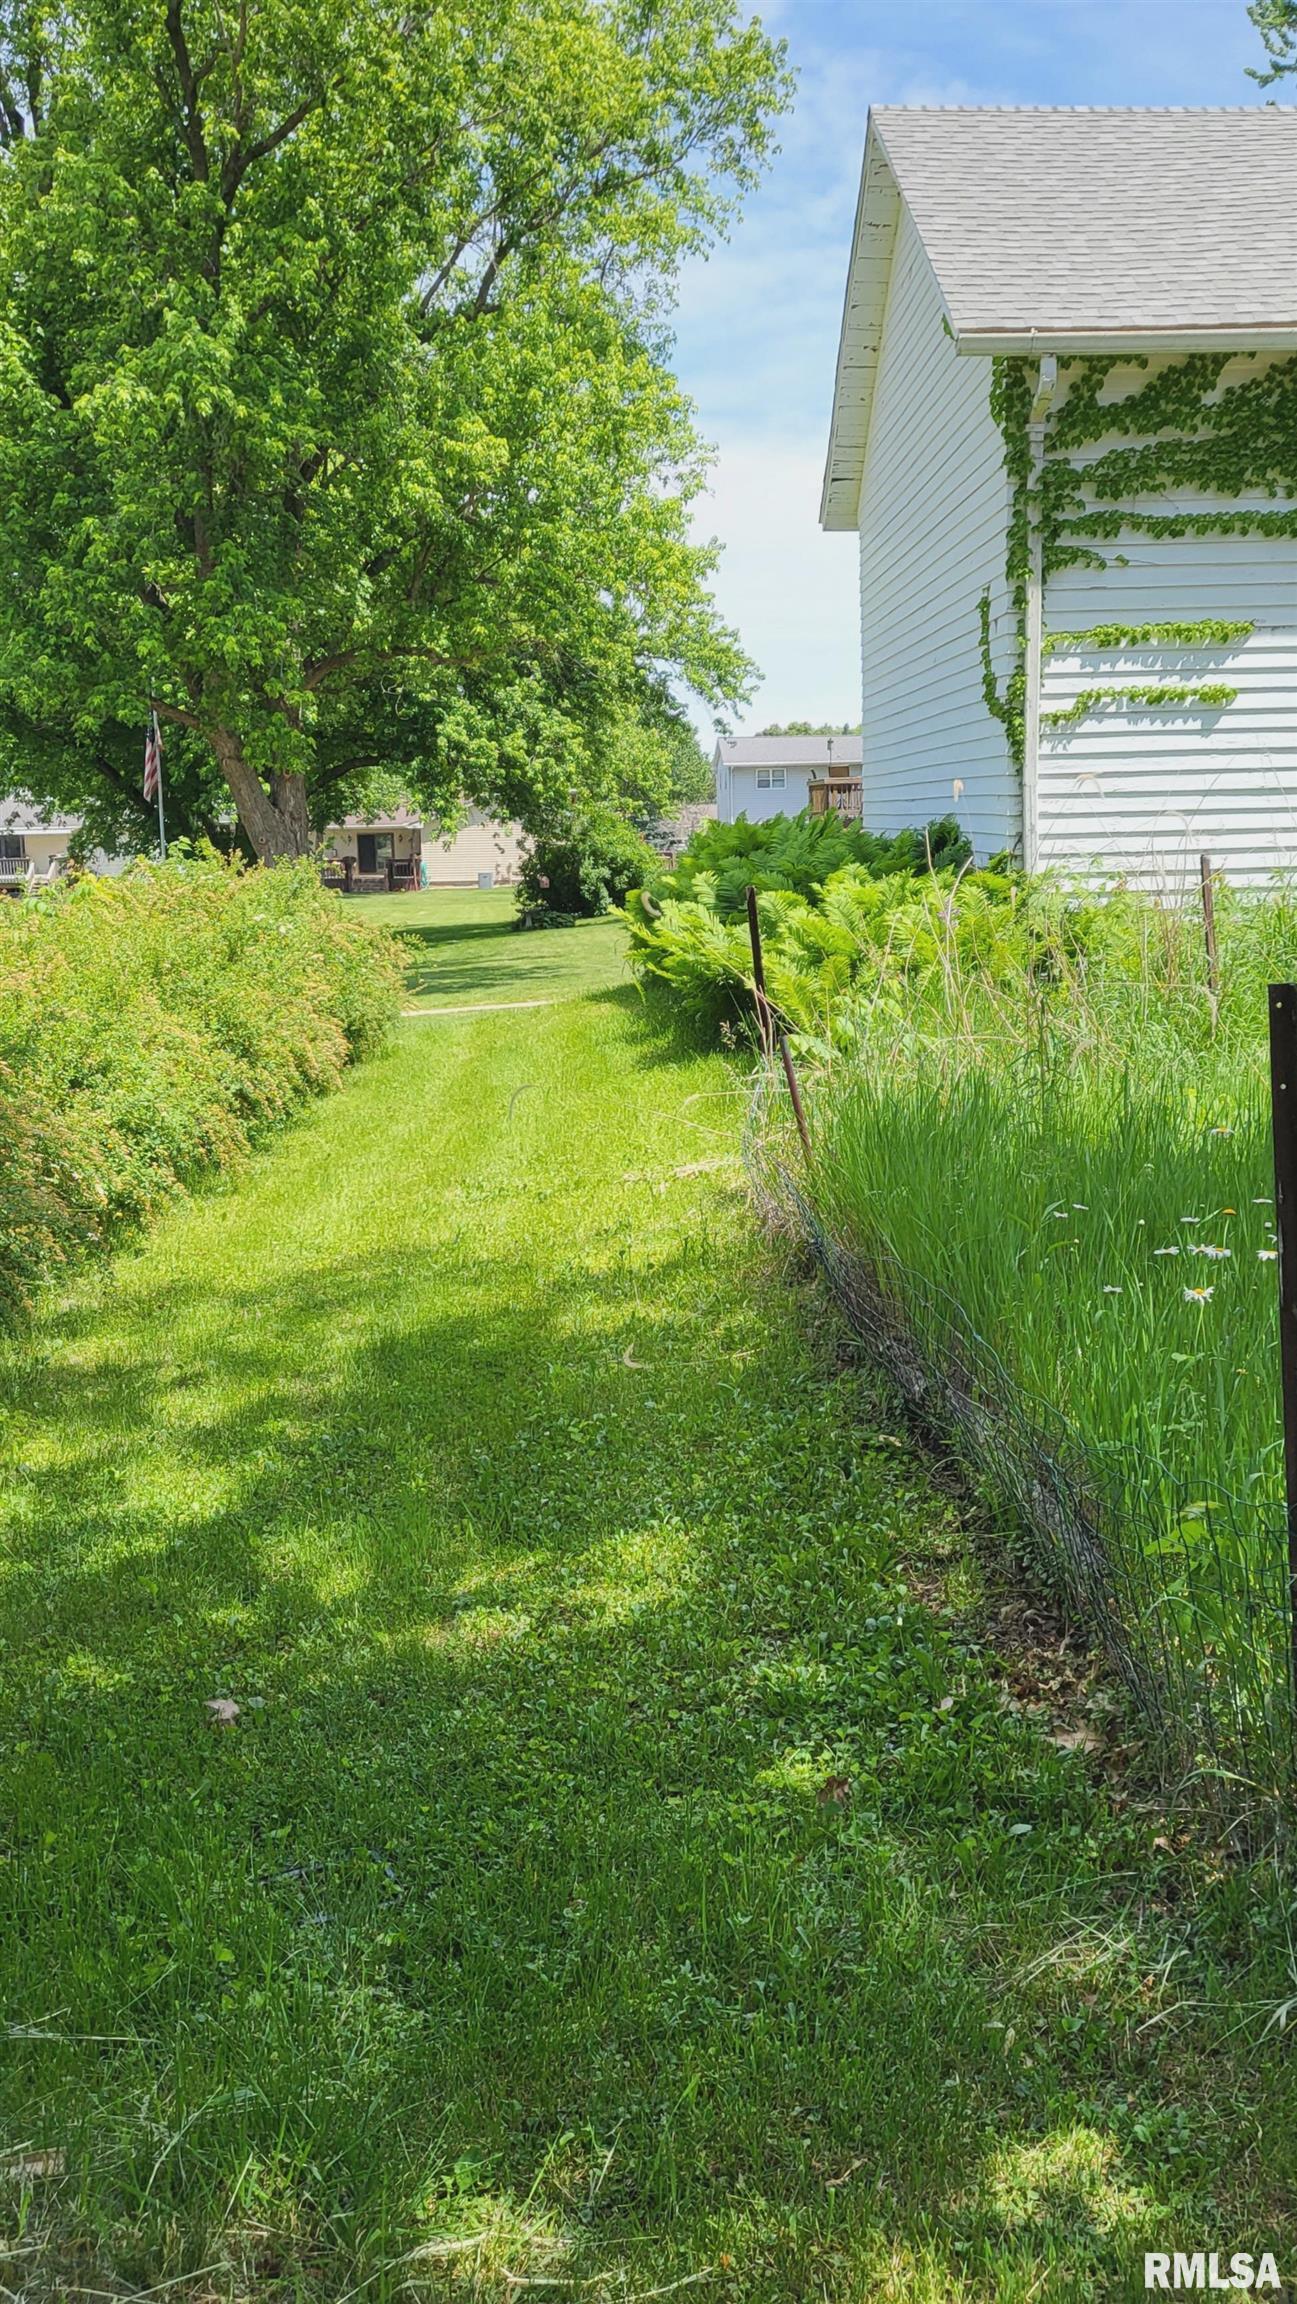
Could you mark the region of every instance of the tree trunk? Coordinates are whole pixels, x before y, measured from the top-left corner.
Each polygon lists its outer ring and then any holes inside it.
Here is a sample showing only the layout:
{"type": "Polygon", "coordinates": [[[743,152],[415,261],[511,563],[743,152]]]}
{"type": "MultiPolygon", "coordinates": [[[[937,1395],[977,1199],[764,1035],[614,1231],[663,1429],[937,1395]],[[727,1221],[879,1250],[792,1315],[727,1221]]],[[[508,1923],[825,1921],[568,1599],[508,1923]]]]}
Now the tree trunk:
{"type": "Polygon", "coordinates": [[[301,772],[271,775],[271,792],[267,793],[257,772],[246,761],[239,738],[233,731],[218,727],[209,736],[236,806],[240,824],[260,863],[307,855],[315,844],[307,803],[305,779],[301,772]]]}

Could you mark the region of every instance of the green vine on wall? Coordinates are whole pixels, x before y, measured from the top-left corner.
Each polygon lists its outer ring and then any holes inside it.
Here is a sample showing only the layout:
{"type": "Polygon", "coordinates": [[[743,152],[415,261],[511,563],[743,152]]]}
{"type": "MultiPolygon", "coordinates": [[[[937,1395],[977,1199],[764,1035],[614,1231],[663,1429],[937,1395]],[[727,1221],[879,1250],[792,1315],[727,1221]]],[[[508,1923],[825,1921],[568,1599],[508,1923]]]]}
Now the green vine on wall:
{"type": "Polygon", "coordinates": [[[1176,622],[1131,625],[1105,624],[1078,631],[1060,631],[1046,637],[1042,654],[1091,652],[1101,650],[1128,650],[1150,646],[1185,648],[1223,647],[1252,634],[1256,628],[1253,622],[1206,619],[1194,623],[1176,622]]]}
{"type": "MultiPolygon", "coordinates": [[[[1158,539],[1221,534],[1297,538],[1297,358],[1268,362],[1223,385],[1232,354],[1196,354],[1150,372],[1149,356],[1081,357],[1065,363],[1047,426],[1044,466],[1034,487],[1028,426],[1036,373],[1024,358],[994,359],[989,406],[1001,433],[1011,494],[1004,570],[1015,624],[1013,666],[1002,689],[992,663],[990,590],[982,596],[979,613],[983,691],[989,711],[1005,726],[1011,757],[1021,770],[1025,751],[1026,597],[1033,527],[1039,532],[1044,579],[1066,567],[1126,564],[1120,553],[1108,558],[1094,547],[1129,532],[1158,539]],[[1128,499],[1155,495],[1189,489],[1209,496],[1282,498],[1282,510],[1236,502],[1232,508],[1159,512],[1134,507],[1128,499]],[[1133,377],[1133,387],[1119,394],[1112,387],[1133,377]]],[[[1064,648],[1200,647],[1229,645],[1254,627],[1207,618],[1197,623],[1095,627],[1085,634],[1053,634],[1044,641],[1045,656],[1064,648]]],[[[1219,682],[1137,689],[1128,685],[1087,689],[1070,707],[1043,715],[1043,726],[1071,724],[1112,702],[1221,707],[1238,693],[1219,682]]]]}
{"type": "Polygon", "coordinates": [[[1057,727],[1074,724],[1102,709],[1112,707],[1152,709],[1174,707],[1182,710],[1222,708],[1237,699],[1238,690],[1226,683],[1210,682],[1198,684],[1167,683],[1155,684],[1122,684],[1082,691],[1068,706],[1052,710],[1042,715],[1042,726],[1057,727]]]}
{"type": "Polygon", "coordinates": [[[990,410],[1002,436],[1005,468],[1010,484],[1005,573],[1014,620],[1014,655],[1003,691],[996,680],[991,645],[991,597],[989,589],[983,594],[979,611],[983,694],[990,713],[1004,725],[1011,759],[1021,773],[1025,754],[1026,646],[1026,608],[1032,520],[1035,515],[1031,490],[1032,462],[1028,428],[1032,398],[1031,369],[1026,361],[996,357],[992,363],[990,410]]]}
{"type": "Polygon", "coordinates": [[[988,712],[1004,726],[1011,757],[1021,770],[1025,747],[1025,650],[1021,654],[1002,691],[999,685],[994,668],[991,640],[991,594],[989,588],[983,592],[979,604],[979,647],[982,675],[982,691],[988,712]]]}

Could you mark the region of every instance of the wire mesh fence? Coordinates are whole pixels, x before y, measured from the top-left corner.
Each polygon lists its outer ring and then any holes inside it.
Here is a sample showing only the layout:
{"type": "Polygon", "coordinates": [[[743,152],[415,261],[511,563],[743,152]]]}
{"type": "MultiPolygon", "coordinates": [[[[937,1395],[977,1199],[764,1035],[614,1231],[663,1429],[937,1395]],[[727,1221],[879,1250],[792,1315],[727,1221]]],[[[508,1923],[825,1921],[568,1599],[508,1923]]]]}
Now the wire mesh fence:
{"type": "Polygon", "coordinates": [[[1190,1807],[1210,1812],[1213,1829],[1252,1846],[1282,1838],[1291,1815],[1297,1757],[1286,1529],[1283,1511],[1185,1494],[1166,1505],[1164,1471],[1147,1480],[1130,1452],[1119,1468],[1103,1463],[1051,1404],[1028,1395],[962,1306],[880,1244],[844,1237],[827,1223],[790,1162],[791,1136],[779,1107],[780,1079],[768,1059],[749,1110],[744,1162],[765,1220],[810,1249],[851,1330],[901,1396],[915,1425],[961,1461],[977,1492],[1010,1521],[1037,1577],[1061,1599],[1072,1621],[1100,1644],[1125,1689],[1167,1792],[1190,1807]],[[1158,1486],[1164,1499],[1155,1513],[1138,1499],[1158,1486]]]}

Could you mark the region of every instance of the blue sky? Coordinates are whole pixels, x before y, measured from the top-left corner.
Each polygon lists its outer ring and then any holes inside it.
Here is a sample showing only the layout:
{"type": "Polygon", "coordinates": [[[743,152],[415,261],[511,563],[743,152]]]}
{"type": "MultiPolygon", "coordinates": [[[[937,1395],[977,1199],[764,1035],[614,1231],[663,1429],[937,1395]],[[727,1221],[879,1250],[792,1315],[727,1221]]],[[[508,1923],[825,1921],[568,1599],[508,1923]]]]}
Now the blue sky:
{"type": "Polygon", "coordinates": [[[817,513],[839,321],[867,110],[870,103],[961,104],[993,103],[1207,105],[1266,101],[1245,70],[1265,59],[1242,0],[908,0],[775,0],[760,11],[768,27],[786,40],[799,82],[794,112],[781,123],[781,150],[728,242],[684,271],[678,310],[676,368],[718,457],[712,493],[700,506],[696,527],[725,545],[715,596],[765,675],[743,726],[796,718],[856,720],[859,716],[854,537],[819,533],[817,513]]]}

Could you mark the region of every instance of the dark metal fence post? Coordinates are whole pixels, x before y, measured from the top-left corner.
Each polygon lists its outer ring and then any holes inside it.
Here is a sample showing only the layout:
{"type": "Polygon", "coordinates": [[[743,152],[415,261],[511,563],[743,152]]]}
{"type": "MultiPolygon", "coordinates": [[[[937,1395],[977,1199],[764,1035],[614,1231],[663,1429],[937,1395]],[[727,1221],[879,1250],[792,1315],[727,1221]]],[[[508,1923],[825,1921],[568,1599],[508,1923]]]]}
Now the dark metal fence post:
{"type": "Polygon", "coordinates": [[[750,884],[747,890],[747,912],[753,963],[754,984],[763,1052],[767,1060],[771,1058],[777,1043],[804,1154],[809,1163],[811,1156],[810,1138],[799,1087],[785,1030],[777,1020],[766,991],[756,889],[750,884]]]}
{"type": "Polygon", "coordinates": [[[1204,852],[1200,857],[1200,867],[1204,932],[1207,963],[1209,999],[1211,1008],[1213,1034],[1218,1022],[1220,994],[1218,958],[1214,910],[1214,892],[1210,856],[1204,852]]]}
{"type": "Polygon", "coordinates": [[[762,944],[756,890],[749,884],[746,893],[746,903],[753,968],[754,988],[762,1050],[768,1061],[774,1054],[772,1017],[765,986],[762,944]]]}
{"type": "Polygon", "coordinates": [[[1293,1695],[1297,1698],[1297,984],[1283,983],[1269,986],[1269,1008],[1276,1226],[1278,1247],[1279,1321],[1286,1500],[1290,1650],[1293,1695]]]}

